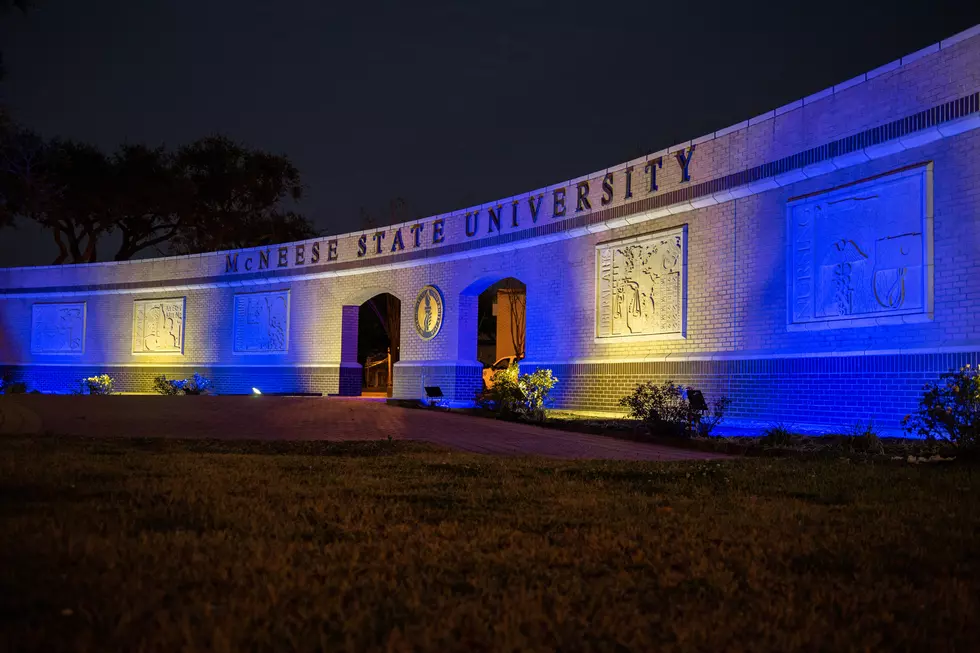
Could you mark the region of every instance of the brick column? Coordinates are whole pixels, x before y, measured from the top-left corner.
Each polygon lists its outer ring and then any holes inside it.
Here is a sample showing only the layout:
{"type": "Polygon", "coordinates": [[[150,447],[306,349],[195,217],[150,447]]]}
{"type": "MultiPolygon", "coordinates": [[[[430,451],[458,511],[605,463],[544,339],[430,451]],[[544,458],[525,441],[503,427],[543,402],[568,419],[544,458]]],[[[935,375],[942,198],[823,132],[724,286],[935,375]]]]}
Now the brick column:
{"type": "Polygon", "coordinates": [[[341,321],[341,360],[339,374],[339,386],[338,393],[343,396],[357,396],[361,395],[363,368],[357,361],[358,335],[358,326],[360,306],[343,306],[341,321]]]}

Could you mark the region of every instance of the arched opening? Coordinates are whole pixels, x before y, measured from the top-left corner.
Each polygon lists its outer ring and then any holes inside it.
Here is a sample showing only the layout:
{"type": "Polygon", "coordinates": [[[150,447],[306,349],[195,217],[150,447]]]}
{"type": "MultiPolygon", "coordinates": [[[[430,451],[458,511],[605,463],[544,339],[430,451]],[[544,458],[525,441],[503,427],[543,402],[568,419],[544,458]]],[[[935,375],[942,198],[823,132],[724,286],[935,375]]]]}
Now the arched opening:
{"type": "Polygon", "coordinates": [[[389,293],[380,293],[364,301],[359,307],[357,330],[357,361],[362,367],[361,395],[392,397],[394,365],[399,359],[400,349],[401,317],[401,300],[389,293]]]}
{"type": "Polygon", "coordinates": [[[508,277],[489,284],[477,297],[477,322],[475,331],[477,358],[484,366],[483,378],[486,386],[491,384],[492,373],[526,357],[526,305],[527,289],[524,283],[514,277],[508,277]]]}

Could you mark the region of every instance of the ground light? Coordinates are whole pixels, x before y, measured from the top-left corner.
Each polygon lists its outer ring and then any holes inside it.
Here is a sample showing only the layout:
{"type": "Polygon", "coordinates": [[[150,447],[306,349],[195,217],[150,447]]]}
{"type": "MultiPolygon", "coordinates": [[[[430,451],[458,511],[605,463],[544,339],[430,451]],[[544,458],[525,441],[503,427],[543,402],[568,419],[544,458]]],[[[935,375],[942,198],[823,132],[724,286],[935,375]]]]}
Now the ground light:
{"type": "Polygon", "coordinates": [[[258,388],[254,387],[252,389],[253,394],[256,395],[261,395],[262,393],[258,388]]]}

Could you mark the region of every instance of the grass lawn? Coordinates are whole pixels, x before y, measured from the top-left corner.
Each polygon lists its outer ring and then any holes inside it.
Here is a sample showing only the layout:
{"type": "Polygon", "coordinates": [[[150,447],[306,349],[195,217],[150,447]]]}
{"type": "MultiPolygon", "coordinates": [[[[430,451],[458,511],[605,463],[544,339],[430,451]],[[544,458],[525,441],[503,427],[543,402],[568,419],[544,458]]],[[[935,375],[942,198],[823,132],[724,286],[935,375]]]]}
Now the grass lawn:
{"type": "Polygon", "coordinates": [[[875,465],[841,461],[755,458],[723,463],[574,462],[458,454],[407,443],[274,443],[0,438],[0,651],[361,651],[688,650],[719,651],[980,650],[980,468],[966,465],[875,465]]]}

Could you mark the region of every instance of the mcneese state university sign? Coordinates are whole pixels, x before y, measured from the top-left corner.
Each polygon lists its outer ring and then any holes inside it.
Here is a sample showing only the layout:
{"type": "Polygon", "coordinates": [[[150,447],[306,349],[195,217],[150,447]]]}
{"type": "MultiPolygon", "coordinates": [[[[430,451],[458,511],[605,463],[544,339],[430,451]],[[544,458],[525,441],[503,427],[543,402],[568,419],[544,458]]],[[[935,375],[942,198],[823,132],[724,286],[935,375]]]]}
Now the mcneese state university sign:
{"type": "Polygon", "coordinates": [[[643,157],[527,193],[408,223],[275,246],[119,263],[0,269],[0,370],[44,392],[68,392],[84,376],[111,373],[120,391],[150,392],[154,376],[208,375],[221,393],[275,392],[359,395],[365,374],[358,356],[358,322],[361,304],[384,292],[400,301],[401,329],[392,377],[394,398],[421,401],[427,387],[438,386],[452,405],[471,405],[484,380],[477,347],[478,296],[507,278],[526,286],[523,371],[549,367],[560,380],[553,392],[555,407],[611,410],[637,382],[670,380],[702,389],[708,399],[729,396],[731,422],[766,425],[776,421],[831,429],[871,420],[884,432],[897,432],[902,417],[913,410],[923,383],[955,367],[980,363],[980,256],[980,28],[974,28],[835,86],[742,122],[643,157]]]}
{"type": "MultiPolygon", "coordinates": [[[[239,268],[240,252],[232,252],[225,255],[225,273],[276,268],[300,267],[319,263],[323,251],[327,262],[340,261],[339,238],[321,240],[262,249],[244,256],[239,268]]],[[[440,217],[427,222],[421,220],[409,226],[378,230],[370,234],[361,234],[356,241],[356,250],[346,254],[345,258],[361,258],[372,255],[393,254],[405,251],[407,240],[409,249],[419,249],[427,237],[431,246],[445,243],[446,218],[440,217]]],[[[486,208],[486,235],[503,232],[501,220],[509,221],[510,229],[520,229],[522,215],[526,215],[530,225],[537,225],[544,198],[543,192],[520,199],[511,199],[507,207],[502,203],[486,208]]],[[[609,171],[602,177],[600,205],[606,206],[613,202],[617,177],[621,177],[623,202],[633,198],[633,166],[627,166],[618,174],[609,171]]],[[[663,169],[664,156],[657,156],[646,161],[643,168],[647,183],[646,194],[652,194],[659,190],[658,171],[663,169]]],[[[590,180],[577,181],[575,188],[574,213],[591,212],[590,180]]],[[[551,190],[551,220],[565,217],[568,210],[567,188],[563,186],[551,190]]],[[[690,182],[689,168],[696,146],[692,144],[688,149],[674,152],[679,169],[680,183],[690,182]]],[[[464,214],[460,227],[465,227],[465,236],[470,239],[480,233],[481,209],[477,208],[464,214]]]]}

